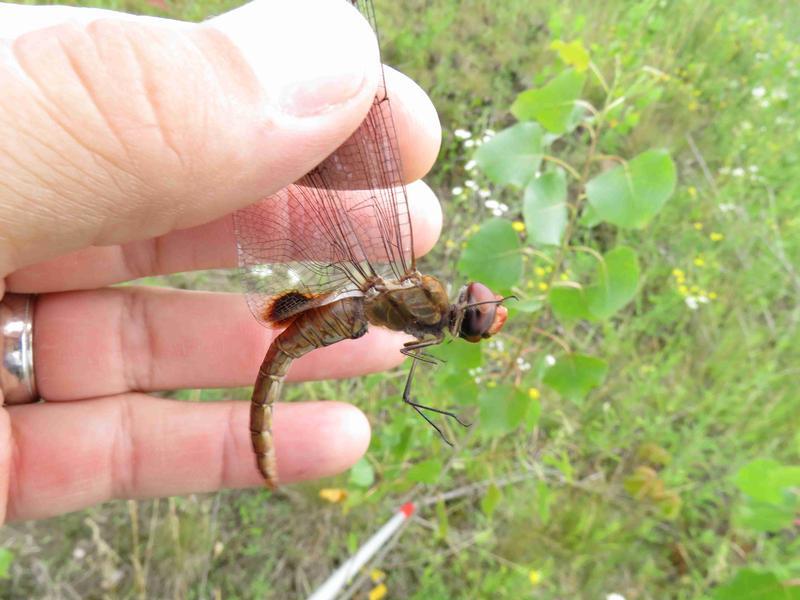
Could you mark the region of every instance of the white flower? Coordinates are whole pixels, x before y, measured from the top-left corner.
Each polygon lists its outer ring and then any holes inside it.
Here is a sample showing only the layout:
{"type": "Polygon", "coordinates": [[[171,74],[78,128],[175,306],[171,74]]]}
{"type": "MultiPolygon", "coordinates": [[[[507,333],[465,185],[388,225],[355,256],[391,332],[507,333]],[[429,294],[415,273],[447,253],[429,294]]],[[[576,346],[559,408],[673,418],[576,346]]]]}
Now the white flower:
{"type": "Polygon", "coordinates": [[[454,132],[454,136],[459,139],[465,140],[470,139],[472,135],[470,131],[463,129],[456,129],[454,132]]]}
{"type": "Polygon", "coordinates": [[[756,165],[752,165],[748,167],[748,170],[752,173],[756,173],[759,171],[759,167],[756,165]]]}
{"type": "Polygon", "coordinates": [[[777,88],[771,95],[772,99],[780,101],[787,100],[789,96],[787,90],[784,88],[777,88]]]}
{"type": "Polygon", "coordinates": [[[467,180],[464,184],[466,187],[474,191],[478,189],[479,187],[477,183],[475,181],[471,180],[467,180]]]}
{"type": "Polygon", "coordinates": [[[770,104],[769,100],[762,100],[760,103],[760,107],[764,108],[768,108],[770,105],[770,104]]]}
{"type": "Polygon", "coordinates": [[[502,203],[501,203],[498,208],[504,213],[508,211],[509,209],[509,208],[506,204],[502,203]]]}
{"type": "Polygon", "coordinates": [[[459,186],[452,188],[452,194],[456,196],[461,195],[464,191],[465,190],[461,187],[459,186]]]}
{"type": "Polygon", "coordinates": [[[79,560],[83,559],[86,555],[86,551],[82,548],[80,547],[76,547],[73,551],[72,555],[75,560],[79,560]]]}
{"type": "Polygon", "coordinates": [[[492,210],[496,210],[499,209],[500,203],[497,201],[493,199],[489,199],[484,202],[484,206],[488,209],[492,210]]]}
{"type": "Polygon", "coordinates": [[[616,593],[611,593],[606,595],[606,600],[625,600],[625,598],[622,594],[616,593]]]}
{"type": "Polygon", "coordinates": [[[467,148],[471,148],[475,146],[475,140],[469,139],[464,142],[464,147],[467,148]]]}
{"type": "Polygon", "coordinates": [[[742,177],[745,173],[744,169],[740,167],[738,167],[734,169],[731,172],[734,177],[742,177]]]}
{"type": "Polygon", "coordinates": [[[496,131],[490,128],[484,132],[484,137],[492,137],[496,135],[496,131]]]}
{"type": "Polygon", "coordinates": [[[685,298],[685,302],[687,306],[690,310],[697,310],[699,306],[699,303],[697,298],[693,296],[686,296],[685,298]]]}
{"type": "Polygon", "coordinates": [[[490,190],[486,189],[480,189],[478,193],[481,198],[488,198],[492,195],[491,194],[490,190]]]}
{"type": "Polygon", "coordinates": [[[493,210],[492,211],[493,216],[497,217],[501,217],[504,213],[503,212],[500,208],[497,208],[493,210]]]}
{"type": "Polygon", "coordinates": [[[552,355],[548,355],[545,357],[545,361],[548,366],[552,366],[556,364],[556,358],[552,355]]]}
{"type": "Polygon", "coordinates": [[[731,212],[735,210],[736,210],[736,205],[731,203],[720,203],[718,206],[719,210],[724,213],[731,212]]]}
{"type": "Polygon", "coordinates": [[[760,86],[753,88],[751,92],[753,97],[756,98],[760,98],[764,97],[766,93],[766,89],[762,86],[760,86]]]}
{"type": "Polygon", "coordinates": [[[464,167],[466,171],[472,171],[477,165],[477,161],[473,159],[467,162],[464,167]]]}

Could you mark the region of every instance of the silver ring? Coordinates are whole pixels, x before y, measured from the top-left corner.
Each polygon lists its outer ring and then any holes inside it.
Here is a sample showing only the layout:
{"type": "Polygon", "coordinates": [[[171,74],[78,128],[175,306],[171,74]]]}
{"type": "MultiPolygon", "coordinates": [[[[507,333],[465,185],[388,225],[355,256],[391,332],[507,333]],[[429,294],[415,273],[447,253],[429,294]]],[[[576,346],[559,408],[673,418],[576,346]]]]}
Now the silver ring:
{"type": "Polygon", "coordinates": [[[2,335],[2,365],[0,365],[0,387],[5,405],[25,404],[35,402],[39,399],[35,381],[33,353],[33,324],[35,296],[31,294],[19,294],[7,293],[0,302],[0,331],[2,335]]]}

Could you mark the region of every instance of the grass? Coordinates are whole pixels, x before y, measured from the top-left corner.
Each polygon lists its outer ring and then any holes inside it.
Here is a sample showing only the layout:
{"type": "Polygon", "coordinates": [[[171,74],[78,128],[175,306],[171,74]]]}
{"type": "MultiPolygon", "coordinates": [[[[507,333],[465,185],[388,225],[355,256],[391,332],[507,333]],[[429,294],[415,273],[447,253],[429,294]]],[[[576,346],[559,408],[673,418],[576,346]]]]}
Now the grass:
{"type": "MultiPolygon", "coordinates": [[[[439,248],[423,260],[425,269],[454,281],[459,248],[470,227],[490,216],[479,199],[455,200],[449,190],[464,183],[469,153],[452,133],[462,126],[477,132],[511,123],[507,110],[516,93],[555,74],[560,67],[549,42],[581,38],[604,76],[630,85],[647,67],[669,75],[665,81],[641,86],[604,151],[632,155],[651,146],[668,146],[679,168],[679,189],[662,212],[645,231],[608,233],[639,251],[643,285],[635,302],[606,325],[582,325],[569,332],[552,322],[552,331],[580,341],[611,364],[607,381],[580,404],[563,400],[539,382],[544,356],[554,347],[546,337],[531,337],[531,371],[510,373],[516,382],[536,389],[542,411],[537,424],[505,435],[489,434],[478,425],[467,432],[449,430],[458,443],[452,451],[398,402],[402,374],[373,375],[358,380],[291,387],[288,397],[346,397],[361,406],[373,420],[374,438],[365,469],[377,479],[366,487],[351,475],[290,488],[273,497],[261,491],[224,491],[214,495],[109,504],[44,522],[8,526],[0,534],[2,545],[14,552],[9,579],[0,583],[10,597],[303,597],[405,500],[461,489],[459,497],[429,505],[378,563],[392,598],[602,598],[615,591],[627,598],[702,598],[745,566],[779,571],[784,579],[800,578],[800,543],[796,528],[765,535],[739,525],[736,515],[744,500],[731,478],[749,460],[766,457],[793,464],[800,462],[800,338],[798,334],[800,279],[800,174],[798,144],[800,42],[795,38],[800,15],[792,2],[684,0],[639,2],[439,0],[376,0],[386,60],[416,78],[429,91],[442,116],[446,137],[439,162],[428,179],[445,203],[446,227],[439,248]],[[672,516],[626,490],[626,482],[657,455],[659,484],[680,498],[672,516]],[[343,487],[351,494],[344,505],[324,503],[317,495],[321,487],[343,487]],[[688,308],[681,284],[716,297],[696,310],[688,308]],[[427,470],[436,475],[436,483],[423,483],[427,470]]],[[[454,379],[446,369],[417,384],[445,404],[472,383],[468,375],[454,379]]],[[[169,15],[195,19],[221,10],[221,4],[171,3],[169,15]]],[[[485,350],[487,379],[508,360],[508,350],[495,344],[485,350]]],[[[230,391],[184,392],[183,398],[209,400],[232,396],[230,391]]],[[[509,326],[508,347],[525,331],[525,314],[509,326]]],[[[221,280],[212,274],[209,279],[183,277],[172,282],[203,287],[221,280]]],[[[102,5],[158,13],[140,1],[102,5]]],[[[467,402],[464,413],[478,417],[479,407],[467,402]]],[[[363,597],[373,584],[364,582],[357,597],[363,597]]],[[[520,199],[506,198],[514,213],[520,199]]],[[[486,398],[486,381],[475,392],[486,398]]]]}

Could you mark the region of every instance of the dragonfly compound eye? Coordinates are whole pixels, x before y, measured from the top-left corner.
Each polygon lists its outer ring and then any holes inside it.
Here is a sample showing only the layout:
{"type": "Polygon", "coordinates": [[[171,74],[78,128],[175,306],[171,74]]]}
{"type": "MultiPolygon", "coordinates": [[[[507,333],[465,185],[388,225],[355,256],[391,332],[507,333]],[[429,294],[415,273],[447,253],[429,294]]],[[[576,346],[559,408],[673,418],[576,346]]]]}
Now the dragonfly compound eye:
{"type": "Polygon", "coordinates": [[[471,342],[476,342],[495,334],[503,325],[507,317],[507,310],[498,304],[502,298],[494,294],[489,288],[482,284],[474,282],[467,285],[466,296],[466,305],[464,309],[464,315],[459,332],[459,336],[471,342]]]}

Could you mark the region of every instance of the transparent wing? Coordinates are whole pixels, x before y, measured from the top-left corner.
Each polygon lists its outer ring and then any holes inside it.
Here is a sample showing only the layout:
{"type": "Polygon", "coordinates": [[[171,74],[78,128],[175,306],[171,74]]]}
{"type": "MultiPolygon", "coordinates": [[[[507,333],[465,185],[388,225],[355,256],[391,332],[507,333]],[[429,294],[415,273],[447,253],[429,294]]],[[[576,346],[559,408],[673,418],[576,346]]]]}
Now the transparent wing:
{"type": "MultiPolygon", "coordinates": [[[[276,296],[283,296],[282,308],[288,299],[303,298],[295,312],[323,302],[332,295],[365,289],[377,278],[396,281],[414,269],[413,236],[390,102],[383,83],[365,120],[344,144],[302,179],[274,195],[237,212],[234,217],[239,259],[250,308],[257,319],[268,326],[277,322],[270,309],[276,296]]],[[[375,25],[371,1],[351,0],[370,20],[375,25]]]]}

